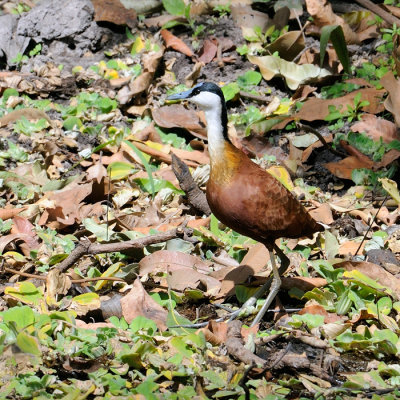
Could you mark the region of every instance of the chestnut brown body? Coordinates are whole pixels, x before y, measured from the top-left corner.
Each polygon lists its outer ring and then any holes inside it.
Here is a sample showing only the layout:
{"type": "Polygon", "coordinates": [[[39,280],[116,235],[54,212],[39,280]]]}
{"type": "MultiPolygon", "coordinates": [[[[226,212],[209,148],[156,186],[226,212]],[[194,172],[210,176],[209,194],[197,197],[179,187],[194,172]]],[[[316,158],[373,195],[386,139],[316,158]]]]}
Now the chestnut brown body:
{"type": "Polygon", "coordinates": [[[225,142],[224,153],[218,161],[213,163],[211,167],[210,177],[207,187],[207,200],[214,215],[224,224],[241,234],[252,238],[265,244],[270,251],[276,239],[283,237],[288,238],[297,238],[310,235],[324,229],[309,214],[297,199],[276,179],[253,162],[241,151],[228,142],[225,142]]]}

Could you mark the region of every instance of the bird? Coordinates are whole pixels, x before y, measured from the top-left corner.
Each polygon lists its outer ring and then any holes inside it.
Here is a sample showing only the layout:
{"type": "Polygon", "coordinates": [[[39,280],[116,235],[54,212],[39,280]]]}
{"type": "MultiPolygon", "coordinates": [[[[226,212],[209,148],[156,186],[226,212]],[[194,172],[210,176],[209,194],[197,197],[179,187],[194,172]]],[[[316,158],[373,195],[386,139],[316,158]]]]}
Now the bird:
{"type": "Polygon", "coordinates": [[[269,173],[254,162],[242,151],[233,145],[228,136],[228,117],[226,104],[222,90],[219,86],[211,82],[201,82],[189,90],[169,96],[166,100],[186,100],[194,104],[206,114],[208,149],[210,157],[210,174],[206,189],[206,197],[212,212],[220,222],[242,235],[249,237],[263,244],[269,252],[273,275],[272,281],[268,282],[255,292],[232,317],[236,317],[240,312],[253,306],[260,297],[270,290],[265,302],[252,323],[252,327],[260,322],[278,292],[281,285],[280,274],[284,272],[290,264],[288,258],[274,242],[280,238],[290,238],[311,237],[315,232],[323,231],[324,227],[314,220],[304,207],[291,192],[269,173]],[[274,249],[281,261],[281,267],[278,271],[274,253],[274,249]]]}

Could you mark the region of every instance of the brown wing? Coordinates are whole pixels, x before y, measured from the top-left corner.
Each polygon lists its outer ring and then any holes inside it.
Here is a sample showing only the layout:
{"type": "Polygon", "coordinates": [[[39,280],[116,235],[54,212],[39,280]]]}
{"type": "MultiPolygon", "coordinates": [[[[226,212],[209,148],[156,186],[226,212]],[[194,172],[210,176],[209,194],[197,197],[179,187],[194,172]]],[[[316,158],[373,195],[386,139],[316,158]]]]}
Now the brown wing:
{"type": "Polygon", "coordinates": [[[219,220],[239,233],[265,243],[272,243],[276,239],[281,237],[294,238],[311,235],[313,233],[322,229],[293,195],[271,175],[260,168],[237,149],[242,154],[240,164],[229,183],[219,185],[210,181],[207,187],[207,198],[211,209],[219,220]]]}

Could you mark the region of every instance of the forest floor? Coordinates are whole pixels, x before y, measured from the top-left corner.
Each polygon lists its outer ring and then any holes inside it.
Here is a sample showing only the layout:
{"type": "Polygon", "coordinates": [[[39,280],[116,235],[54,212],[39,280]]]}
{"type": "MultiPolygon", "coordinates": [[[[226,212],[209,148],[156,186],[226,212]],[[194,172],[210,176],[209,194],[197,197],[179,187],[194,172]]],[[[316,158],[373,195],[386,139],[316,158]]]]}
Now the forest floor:
{"type": "Polygon", "coordinates": [[[365,399],[400,399],[400,196],[399,192],[400,124],[399,42],[400,10],[392,0],[381,5],[313,0],[183,2],[179,0],[164,0],[153,10],[130,11],[119,3],[97,0],[0,2],[0,215],[0,399],[365,399]],[[204,114],[189,105],[166,101],[166,97],[208,80],[222,87],[229,112],[228,135],[231,142],[288,188],[325,229],[311,238],[279,239],[277,243],[290,260],[278,296],[260,324],[249,327],[265,299],[261,298],[248,313],[228,323],[229,311],[238,309],[272,274],[266,247],[225,227],[211,214],[204,196],[210,163],[204,114]]]}

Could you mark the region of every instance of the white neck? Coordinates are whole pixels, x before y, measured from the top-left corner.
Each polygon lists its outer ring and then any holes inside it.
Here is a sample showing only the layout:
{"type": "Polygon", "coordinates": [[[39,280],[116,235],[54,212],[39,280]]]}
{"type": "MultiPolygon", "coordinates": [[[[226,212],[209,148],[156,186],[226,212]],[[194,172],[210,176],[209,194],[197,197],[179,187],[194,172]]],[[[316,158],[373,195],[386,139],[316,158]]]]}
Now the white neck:
{"type": "Polygon", "coordinates": [[[220,160],[221,156],[223,153],[225,140],[223,134],[223,128],[221,124],[221,106],[219,103],[219,107],[208,108],[204,110],[207,123],[208,149],[210,156],[211,164],[212,164],[220,160]]]}

